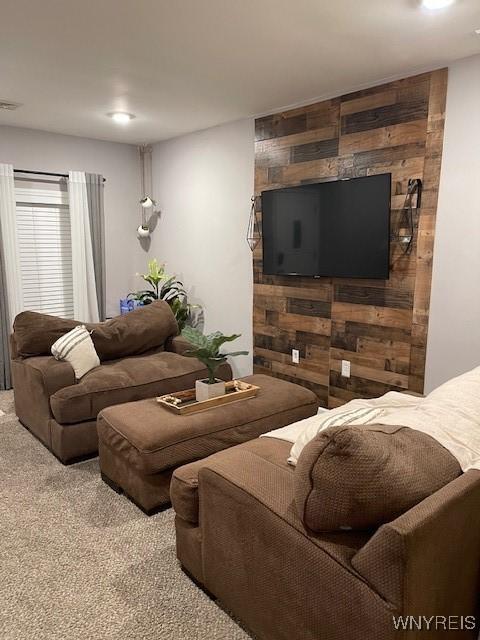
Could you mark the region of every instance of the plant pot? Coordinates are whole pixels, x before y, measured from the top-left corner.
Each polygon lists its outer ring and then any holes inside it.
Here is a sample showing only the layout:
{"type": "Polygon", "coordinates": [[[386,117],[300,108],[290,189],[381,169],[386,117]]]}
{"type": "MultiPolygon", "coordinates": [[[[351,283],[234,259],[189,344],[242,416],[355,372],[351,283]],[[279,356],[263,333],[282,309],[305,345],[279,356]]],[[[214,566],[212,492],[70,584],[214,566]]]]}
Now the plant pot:
{"type": "Polygon", "coordinates": [[[202,380],[197,380],[195,384],[196,396],[197,403],[203,401],[216,397],[220,396],[225,395],[225,382],[221,380],[216,379],[216,382],[210,385],[207,378],[202,380]]]}

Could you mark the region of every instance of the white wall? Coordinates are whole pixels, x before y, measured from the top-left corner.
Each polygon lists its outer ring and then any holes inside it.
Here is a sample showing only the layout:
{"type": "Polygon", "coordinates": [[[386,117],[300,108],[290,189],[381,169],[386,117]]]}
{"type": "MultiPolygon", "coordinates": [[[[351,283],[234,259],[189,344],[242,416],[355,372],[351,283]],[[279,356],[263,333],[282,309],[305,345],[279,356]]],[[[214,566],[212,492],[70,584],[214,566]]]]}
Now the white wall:
{"type": "Polygon", "coordinates": [[[480,198],[479,194],[480,168],[480,55],[453,63],[449,69],[445,131],[434,254],[431,306],[427,351],[425,390],[429,391],[450,378],[480,364],[480,198]]]}
{"type": "Polygon", "coordinates": [[[249,357],[237,357],[233,363],[235,376],[248,375],[252,369],[252,257],[246,239],[251,196],[254,188],[254,120],[242,120],[156,144],[153,149],[153,192],[161,210],[160,220],[152,236],[150,256],[167,263],[167,271],[178,275],[190,293],[190,300],[201,304],[204,309],[206,333],[218,330],[228,333],[241,333],[242,337],[231,345],[232,350],[249,350],[249,357]]]}
{"type": "Polygon", "coordinates": [[[140,176],[138,154],[136,147],[131,145],[107,142],[28,129],[0,126],[0,161],[13,164],[14,168],[65,173],[71,170],[76,170],[102,174],[106,179],[104,197],[106,225],[106,265],[107,315],[118,315],[118,300],[134,288],[140,288],[141,281],[134,274],[145,269],[146,255],[141,249],[136,236],[136,229],[140,221],[138,201],[140,196],[140,176]]]}

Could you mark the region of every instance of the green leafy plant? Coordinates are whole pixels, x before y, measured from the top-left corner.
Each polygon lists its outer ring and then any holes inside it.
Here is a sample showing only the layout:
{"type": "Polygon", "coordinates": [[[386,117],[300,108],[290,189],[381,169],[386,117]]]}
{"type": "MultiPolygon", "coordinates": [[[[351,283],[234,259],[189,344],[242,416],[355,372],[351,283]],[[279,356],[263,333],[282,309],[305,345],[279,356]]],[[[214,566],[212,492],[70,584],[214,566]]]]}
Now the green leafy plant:
{"type": "Polygon", "coordinates": [[[148,262],[148,272],[144,274],[139,274],[148,285],[150,285],[151,289],[130,293],[128,297],[138,301],[143,305],[147,305],[157,300],[163,300],[169,303],[176,318],[180,331],[184,328],[192,310],[200,305],[192,305],[187,302],[187,293],[184,288],[183,283],[179,281],[175,275],[167,275],[164,264],[160,265],[156,258],[148,262]]]}
{"type": "Polygon", "coordinates": [[[165,271],[165,265],[159,265],[157,259],[155,258],[148,262],[148,272],[145,274],[141,274],[141,276],[152,288],[153,292],[151,293],[155,295],[155,299],[159,299],[159,286],[161,281],[169,279],[165,271]]]}
{"type": "Polygon", "coordinates": [[[205,365],[209,373],[208,383],[213,385],[216,381],[216,371],[219,366],[227,361],[228,356],[232,357],[240,355],[248,355],[248,351],[241,351],[225,353],[220,353],[220,348],[224,343],[232,341],[240,337],[240,334],[234,334],[230,336],[226,336],[219,331],[206,335],[192,327],[185,327],[182,332],[182,336],[194,347],[183,354],[190,357],[195,357],[205,365]]]}

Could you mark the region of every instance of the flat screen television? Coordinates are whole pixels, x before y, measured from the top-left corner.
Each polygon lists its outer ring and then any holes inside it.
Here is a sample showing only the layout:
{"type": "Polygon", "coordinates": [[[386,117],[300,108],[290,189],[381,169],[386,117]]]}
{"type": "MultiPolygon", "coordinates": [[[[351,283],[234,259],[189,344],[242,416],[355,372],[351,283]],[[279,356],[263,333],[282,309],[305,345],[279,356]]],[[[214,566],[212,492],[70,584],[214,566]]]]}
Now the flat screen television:
{"type": "Polygon", "coordinates": [[[372,176],[310,184],[262,192],[263,273],[273,275],[299,275],[303,276],[381,279],[389,279],[391,173],[372,176]]]}

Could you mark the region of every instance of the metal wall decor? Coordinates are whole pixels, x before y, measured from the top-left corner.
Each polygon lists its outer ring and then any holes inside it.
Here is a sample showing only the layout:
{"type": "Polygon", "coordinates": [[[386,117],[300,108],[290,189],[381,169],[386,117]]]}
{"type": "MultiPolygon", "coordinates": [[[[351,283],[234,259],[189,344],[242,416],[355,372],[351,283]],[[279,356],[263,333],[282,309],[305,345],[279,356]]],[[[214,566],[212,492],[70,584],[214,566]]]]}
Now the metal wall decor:
{"type": "Polygon", "coordinates": [[[393,242],[397,242],[400,246],[403,254],[410,254],[412,248],[415,235],[415,217],[419,210],[421,203],[422,180],[413,178],[408,181],[407,193],[399,222],[397,227],[391,238],[393,242]],[[415,207],[413,199],[416,194],[415,207]]]}
{"type": "Polygon", "coordinates": [[[247,241],[252,252],[254,251],[259,242],[261,237],[258,216],[256,209],[256,196],[251,196],[251,207],[249,220],[247,234],[247,241]]]}

